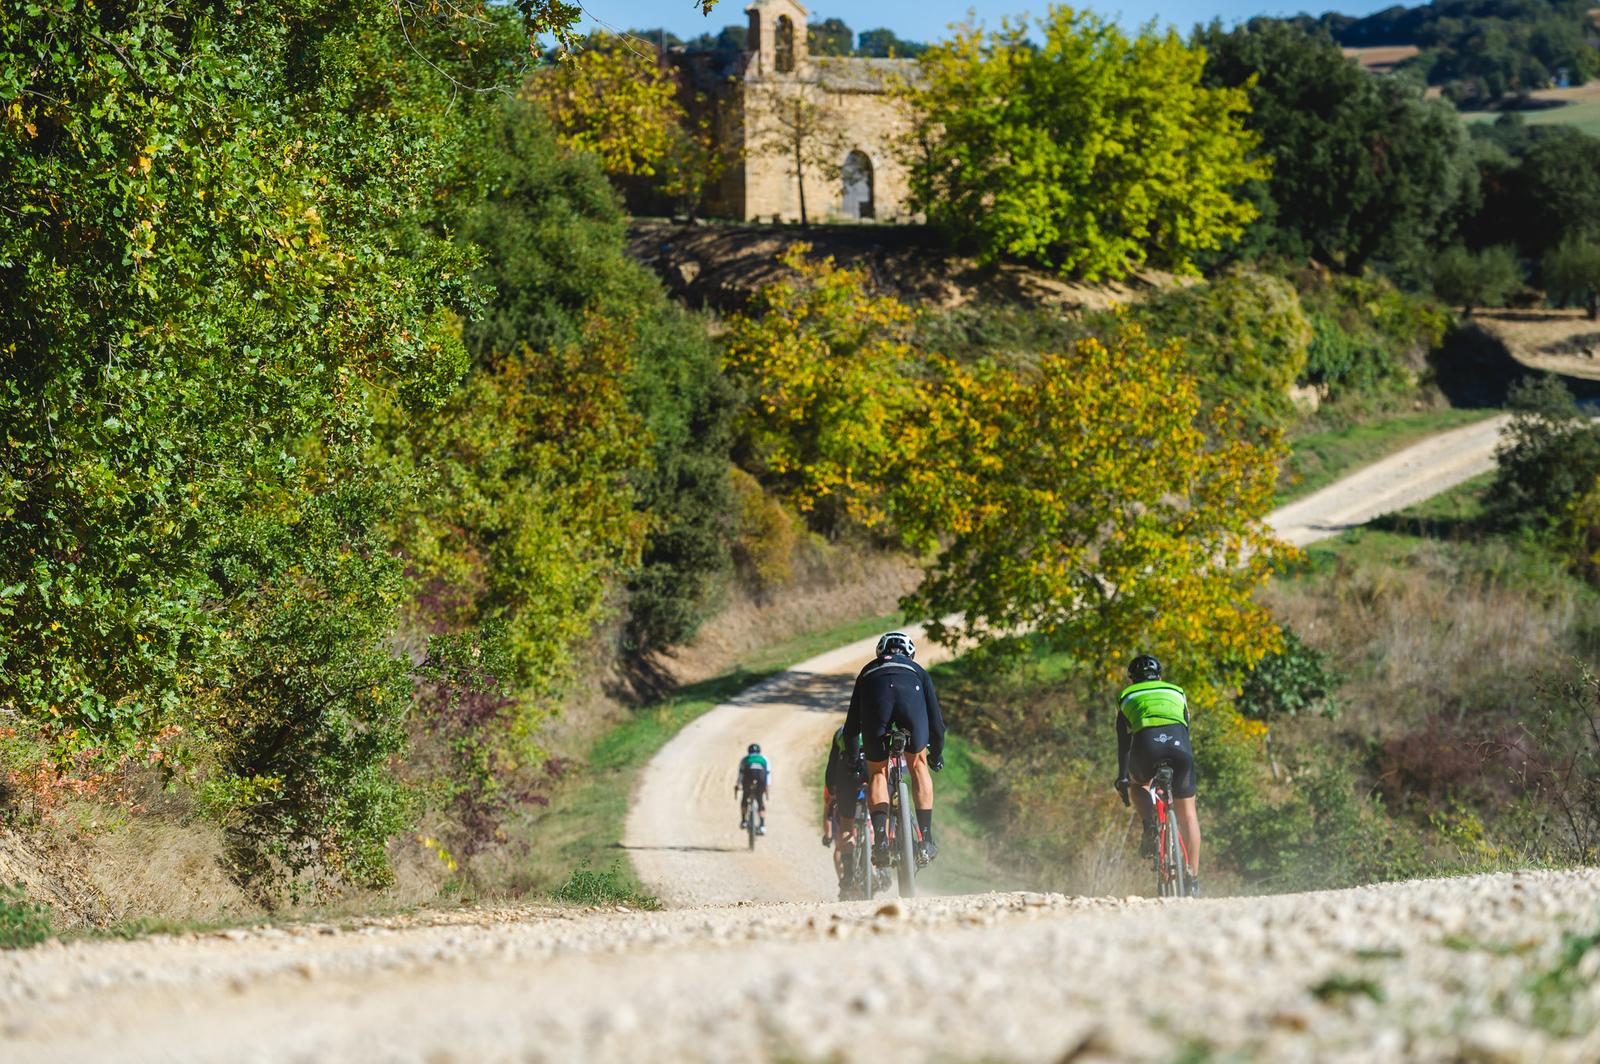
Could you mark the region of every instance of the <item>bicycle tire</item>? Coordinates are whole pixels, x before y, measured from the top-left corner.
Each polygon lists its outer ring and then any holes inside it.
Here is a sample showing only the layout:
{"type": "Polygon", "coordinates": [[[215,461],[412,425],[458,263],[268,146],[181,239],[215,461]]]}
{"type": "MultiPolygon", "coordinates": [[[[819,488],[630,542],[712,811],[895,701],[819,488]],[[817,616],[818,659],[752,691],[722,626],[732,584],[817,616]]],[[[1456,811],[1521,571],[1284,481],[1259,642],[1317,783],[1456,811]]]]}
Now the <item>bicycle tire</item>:
{"type": "Polygon", "coordinates": [[[902,774],[897,781],[897,792],[899,800],[898,819],[898,838],[897,843],[899,851],[898,874],[899,895],[903,898],[916,897],[915,882],[916,869],[915,834],[913,824],[911,795],[909,787],[902,774]]]}
{"type": "Polygon", "coordinates": [[[871,900],[875,893],[875,878],[871,864],[871,852],[870,821],[867,831],[858,831],[855,849],[853,850],[854,880],[861,895],[867,900],[871,900]]]}
{"type": "Polygon", "coordinates": [[[757,834],[757,803],[752,800],[746,800],[746,820],[748,843],[749,850],[755,849],[757,834]]]}
{"type": "Polygon", "coordinates": [[[1167,810],[1167,835],[1166,858],[1171,873],[1167,877],[1170,889],[1170,896],[1181,898],[1187,896],[1186,869],[1182,857],[1182,849],[1176,812],[1169,803],[1167,810]]]}

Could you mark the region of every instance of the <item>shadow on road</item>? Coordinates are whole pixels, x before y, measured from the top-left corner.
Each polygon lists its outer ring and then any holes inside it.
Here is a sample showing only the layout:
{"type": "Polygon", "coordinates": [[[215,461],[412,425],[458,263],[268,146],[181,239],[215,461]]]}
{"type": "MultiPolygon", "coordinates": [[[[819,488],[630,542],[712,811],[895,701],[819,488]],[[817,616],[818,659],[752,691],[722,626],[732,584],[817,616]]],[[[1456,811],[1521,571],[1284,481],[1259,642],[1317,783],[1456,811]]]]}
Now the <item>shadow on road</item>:
{"type": "Polygon", "coordinates": [[[616,848],[629,851],[658,852],[709,853],[728,853],[745,851],[748,847],[691,845],[658,845],[650,846],[630,845],[618,843],[616,848]]]}
{"type": "Polygon", "coordinates": [[[843,712],[847,710],[854,681],[854,676],[825,675],[810,673],[783,672],[733,699],[733,704],[744,705],[781,703],[792,704],[808,710],[826,712],[843,712]]]}

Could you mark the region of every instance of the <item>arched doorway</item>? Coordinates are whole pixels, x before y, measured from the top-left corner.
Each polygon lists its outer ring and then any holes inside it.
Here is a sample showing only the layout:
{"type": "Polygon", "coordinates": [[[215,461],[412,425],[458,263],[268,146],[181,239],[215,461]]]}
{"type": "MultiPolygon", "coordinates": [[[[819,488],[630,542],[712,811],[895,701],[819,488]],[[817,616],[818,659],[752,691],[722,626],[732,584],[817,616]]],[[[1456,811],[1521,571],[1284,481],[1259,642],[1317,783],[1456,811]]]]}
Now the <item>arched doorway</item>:
{"type": "Polygon", "coordinates": [[[781,15],[776,19],[774,36],[775,50],[775,67],[777,73],[793,73],[795,69],[795,31],[793,21],[786,15],[781,15]]]}
{"type": "Polygon", "coordinates": [[[875,217],[874,186],[873,166],[870,160],[862,151],[854,150],[847,155],[841,168],[842,190],[842,213],[849,218],[871,219],[875,217]]]}

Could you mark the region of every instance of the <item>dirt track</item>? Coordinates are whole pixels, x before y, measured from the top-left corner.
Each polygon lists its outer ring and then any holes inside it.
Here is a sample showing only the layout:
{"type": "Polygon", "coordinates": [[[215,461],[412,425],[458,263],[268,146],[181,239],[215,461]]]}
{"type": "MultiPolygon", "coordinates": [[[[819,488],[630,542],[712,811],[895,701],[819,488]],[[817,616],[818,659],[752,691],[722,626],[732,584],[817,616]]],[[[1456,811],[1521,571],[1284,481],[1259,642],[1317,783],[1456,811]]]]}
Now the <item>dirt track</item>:
{"type": "Polygon", "coordinates": [[[1381,515],[1409,507],[1494,468],[1493,452],[1505,427],[1509,424],[1509,416],[1500,416],[1437,434],[1363,468],[1314,493],[1273,512],[1267,519],[1282,539],[1299,546],[1331,537],[1381,515]]]}

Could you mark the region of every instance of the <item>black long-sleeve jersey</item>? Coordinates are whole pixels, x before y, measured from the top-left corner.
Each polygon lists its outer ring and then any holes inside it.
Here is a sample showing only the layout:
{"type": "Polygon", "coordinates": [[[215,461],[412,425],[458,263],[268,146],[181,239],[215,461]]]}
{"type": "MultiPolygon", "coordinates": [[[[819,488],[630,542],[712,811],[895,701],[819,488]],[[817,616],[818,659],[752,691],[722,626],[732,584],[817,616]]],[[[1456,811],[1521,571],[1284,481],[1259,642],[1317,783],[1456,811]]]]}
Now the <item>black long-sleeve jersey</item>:
{"type": "Polygon", "coordinates": [[[892,720],[898,720],[911,732],[913,751],[926,746],[932,759],[936,761],[942,758],[946,729],[933,682],[925,669],[905,654],[886,654],[868,663],[857,676],[845,725],[847,752],[853,758],[864,739],[871,759],[892,720]]]}

